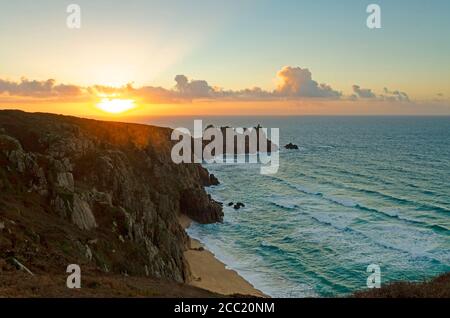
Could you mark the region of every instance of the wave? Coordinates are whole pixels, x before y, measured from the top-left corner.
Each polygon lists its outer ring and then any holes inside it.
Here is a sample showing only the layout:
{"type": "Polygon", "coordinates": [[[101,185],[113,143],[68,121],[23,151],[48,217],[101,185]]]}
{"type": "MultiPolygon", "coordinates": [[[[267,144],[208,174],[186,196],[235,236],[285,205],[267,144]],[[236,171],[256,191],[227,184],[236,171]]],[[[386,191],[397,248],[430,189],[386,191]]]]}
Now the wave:
{"type": "Polygon", "coordinates": [[[374,181],[378,183],[387,184],[393,185],[393,183],[389,181],[374,175],[365,174],[360,172],[357,172],[353,170],[347,170],[340,167],[334,166],[318,165],[320,166],[316,166],[323,171],[334,171],[340,173],[344,175],[362,178],[366,181],[374,181]]]}
{"type": "Polygon", "coordinates": [[[449,232],[450,229],[442,225],[436,224],[431,224],[427,223],[414,219],[401,216],[397,213],[388,212],[373,208],[365,206],[361,204],[350,199],[344,198],[338,198],[327,195],[319,191],[314,191],[300,185],[293,184],[283,179],[272,176],[268,176],[271,178],[293,189],[305,194],[315,196],[332,203],[341,206],[349,208],[353,208],[368,212],[374,213],[388,218],[391,218],[408,223],[417,225],[432,229],[436,231],[440,231],[449,232]]]}
{"type": "MultiPolygon", "coordinates": [[[[378,236],[374,237],[370,235],[368,235],[361,231],[351,228],[347,226],[343,227],[338,226],[330,221],[326,221],[308,213],[303,213],[318,223],[322,224],[322,225],[331,227],[340,232],[345,233],[350,233],[361,237],[367,240],[384,249],[388,249],[394,251],[402,252],[417,258],[418,257],[425,258],[432,261],[442,264],[441,260],[437,259],[431,254],[427,252],[419,252],[411,249],[399,247],[398,245],[391,244],[382,239],[383,236],[378,236]]],[[[289,239],[286,236],[285,239],[289,239]]]]}
{"type": "Polygon", "coordinates": [[[387,200],[398,203],[403,204],[407,204],[415,206],[417,209],[424,208],[431,211],[435,212],[450,213],[450,210],[444,207],[439,206],[430,204],[426,204],[422,203],[409,199],[401,198],[379,191],[353,187],[341,184],[334,183],[326,180],[326,183],[339,187],[355,191],[362,193],[375,195],[387,200]]]}
{"type": "Polygon", "coordinates": [[[328,145],[320,145],[315,147],[319,148],[330,149],[335,149],[336,147],[328,145]]]}
{"type": "Polygon", "coordinates": [[[282,203],[278,201],[272,201],[271,199],[270,204],[271,204],[277,207],[284,209],[290,210],[294,210],[298,208],[299,208],[299,206],[295,204],[283,203],[282,203]]]}
{"type": "Polygon", "coordinates": [[[260,246],[264,248],[272,249],[278,251],[283,252],[283,250],[276,245],[264,240],[263,240],[260,242],[260,246]]]}
{"type": "MultiPolygon", "coordinates": [[[[338,166],[316,165],[323,171],[334,171],[346,176],[351,176],[361,178],[365,181],[373,181],[379,184],[390,185],[395,186],[398,181],[408,187],[416,189],[421,189],[420,187],[413,183],[401,180],[402,179],[395,179],[395,183],[391,181],[392,179],[385,176],[382,178],[373,174],[365,174],[361,172],[357,172],[354,170],[348,170],[338,166]]],[[[429,181],[429,176],[425,174],[425,177],[416,177],[418,171],[405,170],[400,172],[407,173],[409,177],[415,180],[424,181],[429,181]]],[[[425,194],[429,194],[433,195],[435,192],[430,190],[420,191],[425,194]]],[[[392,168],[387,169],[377,168],[377,171],[384,170],[392,171],[392,168]]],[[[440,187],[446,187],[446,184],[441,184],[440,187]]],[[[330,174],[329,174],[329,176],[335,176],[330,174]]]]}
{"type": "MultiPolygon", "coordinates": [[[[441,263],[443,262],[431,256],[431,254],[425,253],[419,253],[413,250],[399,247],[395,243],[390,244],[383,240],[366,234],[363,232],[350,227],[346,225],[339,226],[333,218],[323,218],[327,214],[322,214],[315,215],[309,212],[299,209],[298,210],[299,213],[310,218],[324,226],[329,226],[342,233],[352,233],[374,243],[381,248],[407,253],[416,257],[419,256],[441,263]]],[[[354,202],[347,200],[340,200],[332,199],[335,203],[350,207],[355,207],[369,211],[376,212],[380,211],[373,209],[362,206],[354,202]]],[[[278,245],[263,240],[260,244],[263,247],[281,252],[284,252],[278,245]]],[[[426,226],[437,231],[448,231],[448,229],[440,225],[433,224],[433,225],[426,226]]],[[[285,243],[293,243],[296,239],[289,235],[285,235],[281,241],[285,243]]],[[[396,218],[402,220],[397,214],[389,214],[390,217],[396,218]]],[[[422,225],[423,223],[418,221],[410,220],[411,223],[422,225]]],[[[308,193],[312,193],[315,191],[308,191],[308,193]]],[[[294,209],[291,206],[290,209],[294,209]]]]}
{"type": "MultiPolygon", "coordinates": [[[[420,209],[424,209],[435,212],[446,213],[450,213],[450,211],[448,208],[440,206],[433,204],[421,203],[414,200],[402,198],[385,193],[380,191],[354,187],[350,186],[340,183],[338,183],[314,176],[310,176],[303,173],[300,175],[317,180],[322,184],[328,184],[338,188],[342,188],[366,194],[371,194],[396,203],[413,205],[416,208],[420,209]]],[[[422,190],[419,186],[414,185],[415,188],[420,189],[420,193],[421,192],[428,195],[435,195],[436,192],[429,190],[422,190]]],[[[408,185],[412,187],[412,183],[408,185]]]]}

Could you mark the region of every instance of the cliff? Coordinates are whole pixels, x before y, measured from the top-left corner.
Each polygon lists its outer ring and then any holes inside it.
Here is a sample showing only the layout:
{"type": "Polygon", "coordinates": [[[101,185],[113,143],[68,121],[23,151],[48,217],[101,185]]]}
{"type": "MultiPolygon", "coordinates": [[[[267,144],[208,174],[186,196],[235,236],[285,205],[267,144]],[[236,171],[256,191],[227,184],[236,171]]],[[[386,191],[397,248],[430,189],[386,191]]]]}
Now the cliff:
{"type": "Polygon", "coordinates": [[[2,110],[0,117],[0,274],[14,269],[11,260],[18,260],[34,273],[64,275],[67,264],[75,263],[96,272],[161,278],[176,282],[187,282],[190,272],[183,255],[189,241],[186,234],[177,221],[179,214],[184,213],[196,221],[202,223],[222,222],[223,213],[221,205],[210,198],[203,188],[218,181],[198,164],[173,164],[170,154],[173,143],[170,139],[171,129],[142,125],[99,121],[49,114],[2,110]]]}

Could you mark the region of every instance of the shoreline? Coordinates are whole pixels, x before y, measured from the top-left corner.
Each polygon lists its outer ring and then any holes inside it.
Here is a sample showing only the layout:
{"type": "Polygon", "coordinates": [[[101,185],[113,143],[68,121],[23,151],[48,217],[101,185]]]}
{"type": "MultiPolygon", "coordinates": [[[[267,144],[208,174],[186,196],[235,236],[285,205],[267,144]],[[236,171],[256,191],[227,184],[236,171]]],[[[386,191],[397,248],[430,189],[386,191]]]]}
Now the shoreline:
{"type": "MultiPolygon", "coordinates": [[[[256,288],[242,277],[235,271],[227,268],[225,264],[218,260],[213,253],[206,249],[200,241],[189,237],[190,241],[188,250],[184,252],[185,258],[189,265],[192,275],[191,279],[188,283],[189,285],[205,289],[217,293],[230,296],[235,294],[244,295],[267,298],[269,297],[256,288]]],[[[193,221],[188,217],[184,215],[179,215],[179,224],[186,230],[190,226],[193,221]]]]}

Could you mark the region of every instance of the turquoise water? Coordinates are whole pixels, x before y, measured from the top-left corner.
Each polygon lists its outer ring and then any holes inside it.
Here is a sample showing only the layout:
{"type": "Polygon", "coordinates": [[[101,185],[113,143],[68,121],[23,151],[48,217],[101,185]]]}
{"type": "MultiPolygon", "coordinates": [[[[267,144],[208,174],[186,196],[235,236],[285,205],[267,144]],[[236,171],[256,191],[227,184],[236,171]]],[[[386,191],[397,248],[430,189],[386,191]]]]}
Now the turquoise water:
{"type": "MultiPolygon", "coordinates": [[[[260,175],[258,165],[205,165],[221,181],[221,185],[208,189],[214,198],[225,203],[224,224],[194,225],[189,230],[189,235],[199,239],[223,261],[264,292],[275,297],[335,296],[366,288],[366,269],[369,264],[380,265],[382,283],[394,280],[422,280],[450,270],[450,117],[293,117],[288,118],[262,118],[258,120],[266,127],[280,127],[280,144],[291,142],[300,145],[300,151],[282,149],[280,156],[280,170],[275,176],[260,175]],[[226,206],[229,201],[243,201],[247,206],[238,211],[226,206]]],[[[255,118],[208,118],[205,123],[226,124],[234,126],[254,126],[255,118]]]]}

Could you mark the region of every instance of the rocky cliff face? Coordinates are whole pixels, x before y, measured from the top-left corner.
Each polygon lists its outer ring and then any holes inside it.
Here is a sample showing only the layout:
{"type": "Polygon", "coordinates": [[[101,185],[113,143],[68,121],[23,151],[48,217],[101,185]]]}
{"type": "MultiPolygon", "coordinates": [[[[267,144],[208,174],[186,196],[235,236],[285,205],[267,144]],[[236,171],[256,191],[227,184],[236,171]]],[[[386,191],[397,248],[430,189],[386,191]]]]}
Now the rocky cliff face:
{"type": "Polygon", "coordinates": [[[218,181],[198,164],[173,164],[170,153],[173,144],[170,140],[171,129],[141,125],[98,121],[48,114],[33,114],[16,111],[0,111],[0,251],[2,258],[19,258],[34,271],[59,271],[70,263],[86,264],[99,270],[123,274],[161,277],[180,282],[186,281],[190,275],[183,254],[189,240],[177,220],[179,214],[184,213],[200,223],[221,222],[223,215],[221,205],[210,198],[202,187],[214,184],[218,181]]]}

